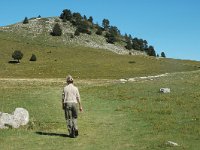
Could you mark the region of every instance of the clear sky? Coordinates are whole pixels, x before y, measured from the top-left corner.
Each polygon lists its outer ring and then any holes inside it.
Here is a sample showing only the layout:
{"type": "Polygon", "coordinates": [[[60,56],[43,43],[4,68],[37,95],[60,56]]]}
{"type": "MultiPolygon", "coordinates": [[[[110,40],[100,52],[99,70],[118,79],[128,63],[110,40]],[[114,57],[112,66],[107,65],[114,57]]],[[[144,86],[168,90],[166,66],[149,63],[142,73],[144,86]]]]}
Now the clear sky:
{"type": "Polygon", "coordinates": [[[39,16],[44,17],[60,16],[63,9],[69,9],[73,12],[79,12],[81,15],[92,16],[95,23],[101,25],[104,18],[110,20],[110,25],[117,26],[122,34],[130,34],[134,37],[141,38],[148,41],[149,45],[153,45],[155,50],[159,55],[163,50],[168,58],[200,60],[200,0],[0,0],[0,26],[4,26],[22,21],[26,17],[30,18],[39,16]]]}

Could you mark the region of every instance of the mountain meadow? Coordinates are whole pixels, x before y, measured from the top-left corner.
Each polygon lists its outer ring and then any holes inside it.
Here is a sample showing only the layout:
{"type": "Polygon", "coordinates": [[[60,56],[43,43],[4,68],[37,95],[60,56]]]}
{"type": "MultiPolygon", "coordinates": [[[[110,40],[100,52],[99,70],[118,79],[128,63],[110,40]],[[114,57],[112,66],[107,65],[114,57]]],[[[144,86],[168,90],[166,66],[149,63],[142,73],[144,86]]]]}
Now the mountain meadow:
{"type": "Polygon", "coordinates": [[[0,27],[0,112],[12,113],[16,107],[21,107],[27,109],[30,114],[30,120],[28,125],[15,129],[12,128],[0,130],[0,150],[33,149],[67,149],[71,148],[81,150],[95,149],[93,150],[112,149],[118,150],[127,149],[131,149],[142,150],[147,149],[158,150],[163,149],[198,150],[200,146],[200,112],[199,108],[200,104],[200,62],[189,60],[181,60],[149,55],[147,49],[138,51],[131,48],[132,50],[127,49],[127,42],[121,42],[109,43],[104,36],[95,34],[97,28],[93,28],[89,34],[82,33],[78,36],[74,35],[77,27],[72,24],[68,20],[64,21],[60,18],[55,18],[35,18],[29,19],[29,23],[19,23],[4,27],[0,27]],[[62,90],[66,83],[65,79],[68,74],[72,75],[74,79],[74,84],[79,88],[84,112],[79,113],[78,124],[80,133],[77,138],[69,138],[61,102],[62,90]],[[61,36],[54,36],[50,34],[56,22],[60,25],[63,31],[61,36]],[[17,50],[23,53],[23,57],[17,63],[13,57],[13,52],[17,50]],[[160,88],[170,88],[171,93],[159,93],[160,88]],[[35,56],[34,62],[30,59],[33,55],[35,56]],[[176,143],[177,145],[170,144],[170,141],[176,143]]]}

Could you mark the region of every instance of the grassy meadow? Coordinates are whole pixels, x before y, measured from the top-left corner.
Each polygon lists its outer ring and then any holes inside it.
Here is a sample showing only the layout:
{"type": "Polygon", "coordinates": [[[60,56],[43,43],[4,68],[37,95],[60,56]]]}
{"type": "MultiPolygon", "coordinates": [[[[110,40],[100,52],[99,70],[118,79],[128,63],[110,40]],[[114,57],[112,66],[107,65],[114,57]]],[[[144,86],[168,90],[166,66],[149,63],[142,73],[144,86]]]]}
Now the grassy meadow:
{"type": "Polygon", "coordinates": [[[63,79],[58,79],[52,80],[48,79],[40,80],[29,79],[25,80],[10,80],[2,79],[0,82],[0,107],[1,111],[11,113],[17,107],[24,107],[30,112],[30,121],[28,125],[18,129],[1,130],[0,139],[0,149],[65,149],[71,147],[74,149],[154,149],[184,149],[197,150],[200,146],[200,117],[199,107],[200,105],[200,88],[198,83],[200,82],[200,71],[170,74],[166,77],[158,78],[151,80],[124,83],[116,82],[116,80],[109,80],[109,83],[104,80],[76,80],[75,84],[79,87],[84,108],[84,112],[79,114],[79,128],[80,136],[74,140],[66,136],[67,131],[63,112],[61,108],[61,95],[62,89],[65,84],[63,79]],[[161,87],[167,87],[171,88],[171,93],[166,94],[162,94],[158,92],[161,87]],[[176,147],[172,147],[166,144],[167,141],[173,141],[180,145],[176,147]]]}
{"type": "Polygon", "coordinates": [[[92,150],[113,149],[117,150],[132,149],[140,150],[149,149],[155,150],[166,149],[178,149],[198,150],[200,147],[200,113],[199,109],[200,103],[200,70],[200,62],[187,60],[180,60],[142,56],[119,55],[105,50],[82,47],[75,45],[61,45],[55,42],[43,42],[42,36],[35,40],[10,33],[0,32],[0,112],[12,113],[16,107],[22,107],[27,109],[30,114],[30,121],[28,125],[18,129],[14,129],[0,130],[0,150],[37,149],[67,149],[71,148],[81,150],[92,150]],[[80,135],[77,139],[68,138],[67,133],[66,124],[63,111],[61,107],[61,96],[62,90],[65,84],[65,76],[71,74],[75,79],[75,83],[79,88],[83,105],[84,112],[80,113],[78,122],[80,135]],[[119,79],[163,74],[164,73],[169,73],[167,76],[153,79],[154,80],[141,80],[134,82],[121,83],[119,79]],[[10,64],[8,63],[14,50],[21,50],[24,56],[20,64],[10,64]],[[171,89],[171,93],[165,94],[159,93],[159,89],[163,87],[167,87],[171,89]],[[179,146],[175,147],[166,144],[167,141],[177,142],[179,146]],[[36,62],[28,61],[33,53],[37,58],[36,62]]]}
{"type": "Polygon", "coordinates": [[[99,49],[95,49],[73,45],[69,45],[65,46],[61,44],[55,42],[49,43],[47,42],[41,43],[45,40],[36,41],[40,39],[32,40],[27,39],[20,36],[16,37],[4,32],[0,32],[0,74],[0,78],[64,78],[68,74],[72,74],[75,78],[84,79],[113,79],[128,78],[140,76],[155,75],[164,73],[188,71],[196,70],[200,69],[200,62],[191,61],[187,60],[163,59],[162,58],[156,59],[155,57],[139,56],[119,55],[105,50],[99,49]],[[24,55],[22,59],[20,64],[9,64],[8,61],[12,59],[12,53],[16,50],[20,50],[24,55]],[[37,62],[30,62],[29,60],[32,54],[35,54],[37,58],[37,62]]]}

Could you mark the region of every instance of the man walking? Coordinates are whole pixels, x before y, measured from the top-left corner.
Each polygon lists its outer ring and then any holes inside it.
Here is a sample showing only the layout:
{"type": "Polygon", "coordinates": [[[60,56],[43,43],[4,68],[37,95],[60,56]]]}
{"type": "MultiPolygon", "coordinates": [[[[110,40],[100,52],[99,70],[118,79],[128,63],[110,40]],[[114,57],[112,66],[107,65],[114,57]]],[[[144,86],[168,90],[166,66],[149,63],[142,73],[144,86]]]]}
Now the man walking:
{"type": "Polygon", "coordinates": [[[78,135],[78,127],[77,125],[78,111],[77,107],[79,106],[79,110],[81,111],[83,110],[82,107],[80,97],[79,91],[77,87],[73,85],[73,79],[71,75],[69,75],[66,79],[67,85],[64,87],[62,99],[63,108],[65,113],[65,118],[67,122],[67,126],[69,133],[70,137],[77,137],[78,135]]]}

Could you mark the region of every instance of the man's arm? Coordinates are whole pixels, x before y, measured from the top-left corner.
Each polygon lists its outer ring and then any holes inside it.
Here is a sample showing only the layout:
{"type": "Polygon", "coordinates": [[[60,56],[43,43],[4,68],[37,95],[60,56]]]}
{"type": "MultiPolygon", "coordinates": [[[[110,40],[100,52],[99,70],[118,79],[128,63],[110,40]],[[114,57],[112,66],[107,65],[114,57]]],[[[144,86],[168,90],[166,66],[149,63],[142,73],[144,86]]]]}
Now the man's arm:
{"type": "Polygon", "coordinates": [[[80,96],[78,88],[77,89],[77,93],[76,98],[79,105],[79,109],[82,113],[83,109],[81,103],[80,96]]]}
{"type": "Polygon", "coordinates": [[[62,97],[62,107],[64,110],[64,99],[65,95],[63,90],[62,97]]]}

